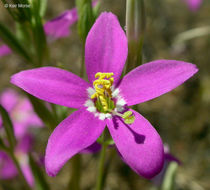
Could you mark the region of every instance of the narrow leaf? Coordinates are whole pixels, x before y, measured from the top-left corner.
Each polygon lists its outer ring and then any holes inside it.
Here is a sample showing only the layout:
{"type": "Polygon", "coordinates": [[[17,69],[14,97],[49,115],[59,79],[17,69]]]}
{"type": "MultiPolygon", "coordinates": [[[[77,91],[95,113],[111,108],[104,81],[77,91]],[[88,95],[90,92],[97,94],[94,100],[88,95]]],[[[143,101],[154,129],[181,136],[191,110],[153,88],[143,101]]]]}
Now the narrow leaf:
{"type": "Polygon", "coordinates": [[[4,128],[7,136],[8,141],[10,145],[10,148],[14,149],[12,148],[14,148],[16,143],[16,139],[14,133],[13,125],[8,113],[2,105],[0,103],[0,112],[3,123],[4,128]]]}

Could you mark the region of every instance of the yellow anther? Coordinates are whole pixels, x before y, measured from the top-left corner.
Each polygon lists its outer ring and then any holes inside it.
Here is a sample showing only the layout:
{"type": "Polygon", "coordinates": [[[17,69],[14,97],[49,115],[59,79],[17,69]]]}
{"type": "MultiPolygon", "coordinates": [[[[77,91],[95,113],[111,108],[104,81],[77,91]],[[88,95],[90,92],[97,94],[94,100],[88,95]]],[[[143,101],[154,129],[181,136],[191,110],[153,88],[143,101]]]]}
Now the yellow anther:
{"type": "Polygon", "coordinates": [[[107,111],[108,107],[108,104],[106,99],[107,93],[110,98],[111,98],[111,87],[114,81],[113,74],[114,73],[103,73],[99,72],[95,74],[95,78],[99,78],[93,82],[93,85],[96,91],[91,97],[91,99],[98,98],[100,101],[103,107],[104,111],[107,111]]]}

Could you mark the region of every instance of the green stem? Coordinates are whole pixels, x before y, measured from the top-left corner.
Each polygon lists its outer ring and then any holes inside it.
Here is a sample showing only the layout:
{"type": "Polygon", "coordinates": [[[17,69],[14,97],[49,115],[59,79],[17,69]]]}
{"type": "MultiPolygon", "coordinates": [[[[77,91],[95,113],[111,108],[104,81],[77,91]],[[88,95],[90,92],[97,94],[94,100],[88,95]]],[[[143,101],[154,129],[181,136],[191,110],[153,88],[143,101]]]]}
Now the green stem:
{"type": "Polygon", "coordinates": [[[82,57],[80,71],[80,77],[83,78],[84,77],[85,67],[85,58],[84,60],[85,46],[83,42],[82,51],[82,57]]]}
{"type": "Polygon", "coordinates": [[[99,166],[99,171],[97,181],[95,190],[102,190],[104,186],[103,182],[104,172],[104,167],[105,157],[107,145],[105,143],[105,133],[104,131],[101,137],[102,143],[102,147],[100,155],[99,166]]]}
{"type": "Polygon", "coordinates": [[[73,157],[71,162],[72,166],[72,171],[71,178],[69,182],[68,189],[75,190],[80,190],[80,186],[81,172],[81,156],[82,155],[78,154],[77,155],[73,157]]]}
{"type": "Polygon", "coordinates": [[[26,190],[30,190],[31,189],[26,180],[22,171],[19,163],[14,154],[14,152],[10,151],[9,154],[15,165],[18,171],[20,178],[21,178],[24,185],[24,189],[26,190]]]}

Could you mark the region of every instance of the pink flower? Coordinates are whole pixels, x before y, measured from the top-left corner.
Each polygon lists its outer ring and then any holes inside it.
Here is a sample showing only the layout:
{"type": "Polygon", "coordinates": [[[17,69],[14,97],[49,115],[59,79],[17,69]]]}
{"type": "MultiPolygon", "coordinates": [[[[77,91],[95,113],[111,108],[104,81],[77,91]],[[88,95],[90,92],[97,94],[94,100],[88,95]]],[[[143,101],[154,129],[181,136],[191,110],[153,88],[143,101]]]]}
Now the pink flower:
{"type": "Polygon", "coordinates": [[[195,74],[198,70],[195,65],[181,61],[171,60],[156,60],[140,66],[134,69],[120,80],[123,68],[126,61],[128,50],[127,38],[118,21],[115,15],[111,13],[102,13],[93,26],[87,37],[85,48],[85,62],[89,83],[68,71],[53,67],[45,67],[23,71],[12,76],[11,82],[36,97],[49,102],[69,107],[78,109],[57,126],[49,138],[45,158],[45,164],[47,173],[51,176],[55,176],[63,166],[70,158],[95,142],[107,126],[116,146],[124,161],[137,173],[147,178],[151,178],[160,172],[163,166],[164,156],[163,145],[160,136],[149,122],[142,115],[127,107],[150,100],[168,92],[180,85],[195,74]],[[129,117],[123,117],[129,112],[129,117]]]}
{"type": "MultiPolygon", "coordinates": [[[[15,154],[20,164],[22,170],[26,179],[30,186],[33,186],[34,182],[34,179],[30,168],[27,154],[31,151],[33,142],[33,138],[28,132],[29,127],[42,127],[42,123],[33,111],[32,107],[28,100],[19,96],[16,92],[11,89],[7,89],[1,94],[0,99],[0,103],[2,104],[9,114],[13,123],[14,128],[15,136],[17,140],[17,145],[15,148],[15,154]]],[[[0,179],[9,179],[14,177],[18,175],[18,172],[13,162],[8,155],[4,152],[0,150],[0,179]]],[[[3,129],[1,117],[0,118],[0,131],[3,135],[3,129]]]]}
{"type": "Polygon", "coordinates": [[[188,6],[191,11],[196,11],[200,8],[201,4],[203,1],[204,0],[184,0],[188,6]]]}
{"type": "MultiPolygon", "coordinates": [[[[27,133],[29,128],[34,127],[42,127],[43,125],[39,118],[37,116],[34,112],[32,107],[28,99],[24,98],[20,96],[14,91],[11,89],[7,89],[1,94],[0,98],[0,102],[5,109],[6,109],[10,116],[12,120],[14,126],[14,130],[16,138],[21,138],[27,133]]],[[[1,117],[0,115],[0,128],[2,128],[2,124],[1,117]]]]}
{"type": "MultiPolygon", "coordinates": [[[[18,139],[18,143],[16,148],[15,149],[15,153],[16,157],[20,164],[20,166],[25,177],[29,185],[32,186],[34,185],[34,180],[32,172],[29,165],[29,162],[27,154],[28,153],[30,152],[32,148],[33,140],[32,136],[28,134],[26,134],[20,139],[18,139]]],[[[0,179],[10,179],[16,177],[18,174],[18,172],[15,165],[11,159],[5,152],[1,151],[0,152],[0,179]]]]}

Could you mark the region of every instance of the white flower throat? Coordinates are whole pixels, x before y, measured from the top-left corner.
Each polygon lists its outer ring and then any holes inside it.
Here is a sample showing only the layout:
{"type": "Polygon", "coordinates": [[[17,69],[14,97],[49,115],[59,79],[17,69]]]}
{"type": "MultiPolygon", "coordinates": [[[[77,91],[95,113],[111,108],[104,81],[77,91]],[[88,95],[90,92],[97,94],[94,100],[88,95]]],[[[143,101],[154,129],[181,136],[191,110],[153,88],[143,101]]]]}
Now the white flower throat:
{"type": "Polygon", "coordinates": [[[102,120],[112,118],[112,116],[116,115],[122,118],[126,124],[131,124],[135,121],[135,117],[131,111],[126,111],[125,113],[126,102],[120,95],[120,91],[117,87],[116,90],[113,85],[114,80],[113,73],[103,73],[99,72],[94,75],[96,79],[93,83],[94,88],[89,88],[87,89],[89,97],[89,99],[85,102],[85,106],[89,112],[91,112],[97,117],[102,120]]]}

